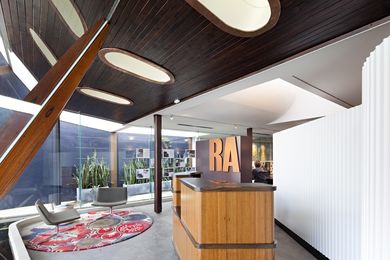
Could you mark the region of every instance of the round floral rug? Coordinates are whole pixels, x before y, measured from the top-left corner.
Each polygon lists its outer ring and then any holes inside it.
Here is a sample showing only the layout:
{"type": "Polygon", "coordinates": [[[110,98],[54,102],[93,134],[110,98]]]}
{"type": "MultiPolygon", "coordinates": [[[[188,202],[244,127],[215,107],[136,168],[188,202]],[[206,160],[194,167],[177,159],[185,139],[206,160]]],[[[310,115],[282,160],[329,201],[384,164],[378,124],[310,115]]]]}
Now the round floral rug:
{"type": "Polygon", "coordinates": [[[27,248],[32,250],[48,252],[64,252],[77,251],[97,248],[117,243],[134,237],[150,228],[153,223],[152,218],[141,212],[137,212],[126,210],[114,210],[111,216],[107,211],[101,212],[91,212],[81,215],[80,219],[69,224],[60,225],[59,233],[56,235],[55,226],[48,226],[43,223],[33,227],[27,230],[23,230],[23,239],[27,248]]]}

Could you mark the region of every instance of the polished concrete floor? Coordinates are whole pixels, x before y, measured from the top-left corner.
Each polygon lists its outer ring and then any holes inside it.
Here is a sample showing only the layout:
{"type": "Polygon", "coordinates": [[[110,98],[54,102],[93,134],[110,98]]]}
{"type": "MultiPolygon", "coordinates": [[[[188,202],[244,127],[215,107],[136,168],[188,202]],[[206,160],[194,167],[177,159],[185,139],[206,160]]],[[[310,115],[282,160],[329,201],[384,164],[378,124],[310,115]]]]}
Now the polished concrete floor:
{"type": "MultiPolygon", "coordinates": [[[[174,250],[171,239],[172,235],[172,216],[171,203],[167,202],[163,204],[163,210],[161,214],[155,214],[153,210],[153,205],[148,205],[132,207],[136,211],[141,211],[148,214],[154,218],[154,223],[150,229],[134,238],[106,247],[88,250],[79,251],[75,253],[48,253],[36,251],[29,251],[32,260],[62,260],[77,259],[100,260],[179,260],[174,250]]],[[[276,249],[276,260],[303,260],[316,259],[290,237],[282,230],[276,226],[275,235],[279,245],[276,249]]]]}
{"type": "MultiPolygon", "coordinates": [[[[172,221],[171,214],[171,203],[163,203],[163,211],[160,215],[153,212],[153,205],[141,206],[135,209],[143,211],[154,217],[154,224],[150,230],[130,240],[131,242],[131,258],[127,258],[124,256],[115,255],[115,259],[164,260],[173,260],[178,259],[174,251],[171,240],[172,227],[171,222],[172,221]]],[[[278,246],[276,250],[276,260],[306,260],[317,259],[313,256],[297,243],[282,230],[276,226],[275,235],[278,242],[278,246]]]]}

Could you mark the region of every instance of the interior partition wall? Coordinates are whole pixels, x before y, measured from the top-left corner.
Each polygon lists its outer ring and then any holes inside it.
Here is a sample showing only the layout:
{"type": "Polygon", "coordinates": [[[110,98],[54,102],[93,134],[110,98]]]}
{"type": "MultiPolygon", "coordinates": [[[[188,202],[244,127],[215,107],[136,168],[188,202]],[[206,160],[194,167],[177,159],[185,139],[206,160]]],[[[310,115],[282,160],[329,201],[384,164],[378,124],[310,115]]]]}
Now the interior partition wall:
{"type": "Polygon", "coordinates": [[[389,89],[390,81],[390,36],[370,54],[363,68],[363,81],[362,104],[363,105],[274,134],[274,182],[278,188],[275,197],[276,202],[275,215],[278,220],[330,259],[356,260],[377,259],[390,259],[390,248],[388,244],[390,237],[390,160],[390,93],[389,89]]]}
{"type": "Polygon", "coordinates": [[[362,236],[362,259],[390,259],[390,248],[389,244],[390,238],[390,87],[390,36],[384,42],[373,51],[365,63],[363,69],[363,100],[364,108],[363,112],[364,130],[364,142],[363,149],[367,154],[363,161],[363,168],[364,172],[363,179],[363,207],[362,212],[363,220],[362,225],[363,229],[362,236]]]}
{"type": "Polygon", "coordinates": [[[360,106],[274,134],[274,183],[277,187],[275,194],[275,218],[327,257],[331,259],[356,260],[360,258],[361,214],[361,189],[363,172],[361,167],[362,155],[362,112],[360,106]]]}

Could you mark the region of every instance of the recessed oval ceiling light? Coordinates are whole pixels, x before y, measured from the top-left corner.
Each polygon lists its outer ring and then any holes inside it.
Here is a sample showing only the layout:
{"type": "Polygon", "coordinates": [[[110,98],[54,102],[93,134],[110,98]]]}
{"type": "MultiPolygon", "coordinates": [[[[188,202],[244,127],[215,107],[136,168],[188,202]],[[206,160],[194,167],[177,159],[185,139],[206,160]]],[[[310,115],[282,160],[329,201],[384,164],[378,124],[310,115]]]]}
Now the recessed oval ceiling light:
{"type": "Polygon", "coordinates": [[[56,56],[53,53],[49,48],[47,45],[40,37],[32,28],[29,28],[29,31],[33,40],[43,55],[53,67],[54,64],[56,64],[57,60],[56,56]]]}
{"type": "Polygon", "coordinates": [[[70,0],[53,0],[49,1],[54,5],[55,8],[63,19],[66,24],[70,29],[75,36],[80,37],[87,31],[87,27],[85,22],[81,14],[81,13],[74,2],[70,0]]]}
{"type": "Polygon", "coordinates": [[[112,94],[108,92],[96,89],[94,89],[87,87],[83,87],[78,89],[80,92],[86,95],[105,101],[117,104],[124,105],[131,105],[135,104],[130,100],[126,98],[116,95],[112,94]]]}
{"type": "Polygon", "coordinates": [[[224,31],[236,36],[243,37],[251,37],[259,35],[272,28],[278,21],[280,13],[280,4],[279,0],[228,0],[230,1],[222,0],[185,0],[189,4],[212,23],[224,31]]]}
{"type": "Polygon", "coordinates": [[[99,51],[99,56],[102,61],[109,66],[115,69],[139,78],[145,80],[149,82],[160,84],[171,84],[175,82],[174,77],[171,72],[160,66],[148,60],[133,53],[119,49],[115,48],[104,48],[99,51]]]}

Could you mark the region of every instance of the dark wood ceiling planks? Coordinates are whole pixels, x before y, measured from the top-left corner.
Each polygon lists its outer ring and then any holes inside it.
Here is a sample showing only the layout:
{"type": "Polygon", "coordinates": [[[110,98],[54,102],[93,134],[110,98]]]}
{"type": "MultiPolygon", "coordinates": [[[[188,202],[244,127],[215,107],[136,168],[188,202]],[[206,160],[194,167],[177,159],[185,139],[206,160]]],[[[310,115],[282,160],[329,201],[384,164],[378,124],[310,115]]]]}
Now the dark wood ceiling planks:
{"type": "MultiPolygon", "coordinates": [[[[115,70],[107,66],[97,57],[80,85],[99,89],[131,99],[136,103],[132,107],[117,105],[101,101],[75,92],[66,109],[120,122],[129,122],[172,104],[175,98],[185,99],[212,89],[249,74],[310,48],[390,15],[390,4],[388,0],[360,0],[356,1],[342,0],[315,1],[281,0],[281,16],[276,26],[268,32],[254,38],[241,38],[230,35],[222,31],[198,13],[183,0],[122,0],[119,5],[112,19],[111,28],[103,47],[111,47],[124,49],[144,57],[164,67],[174,74],[176,81],[173,85],[167,86],[150,83],[115,70]]],[[[74,40],[71,35],[46,0],[1,0],[12,48],[39,80],[50,67],[36,48],[28,35],[25,27],[32,23],[38,30],[56,55],[60,56],[74,40]]],[[[113,1],[77,0],[77,4],[86,21],[88,26],[107,13],[113,1]]]]}
{"type": "MultiPolygon", "coordinates": [[[[70,46],[77,40],[64,23],[62,18],[50,2],[50,0],[1,0],[1,5],[3,12],[7,31],[12,51],[19,57],[34,76],[39,80],[49,70],[51,66],[34,43],[28,29],[33,28],[46,43],[57,58],[61,57],[70,46]]],[[[83,14],[85,20],[88,27],[92,25],[107,14],[112,4],[113,0],[76,0],[75,3],[83,14]]]]}

